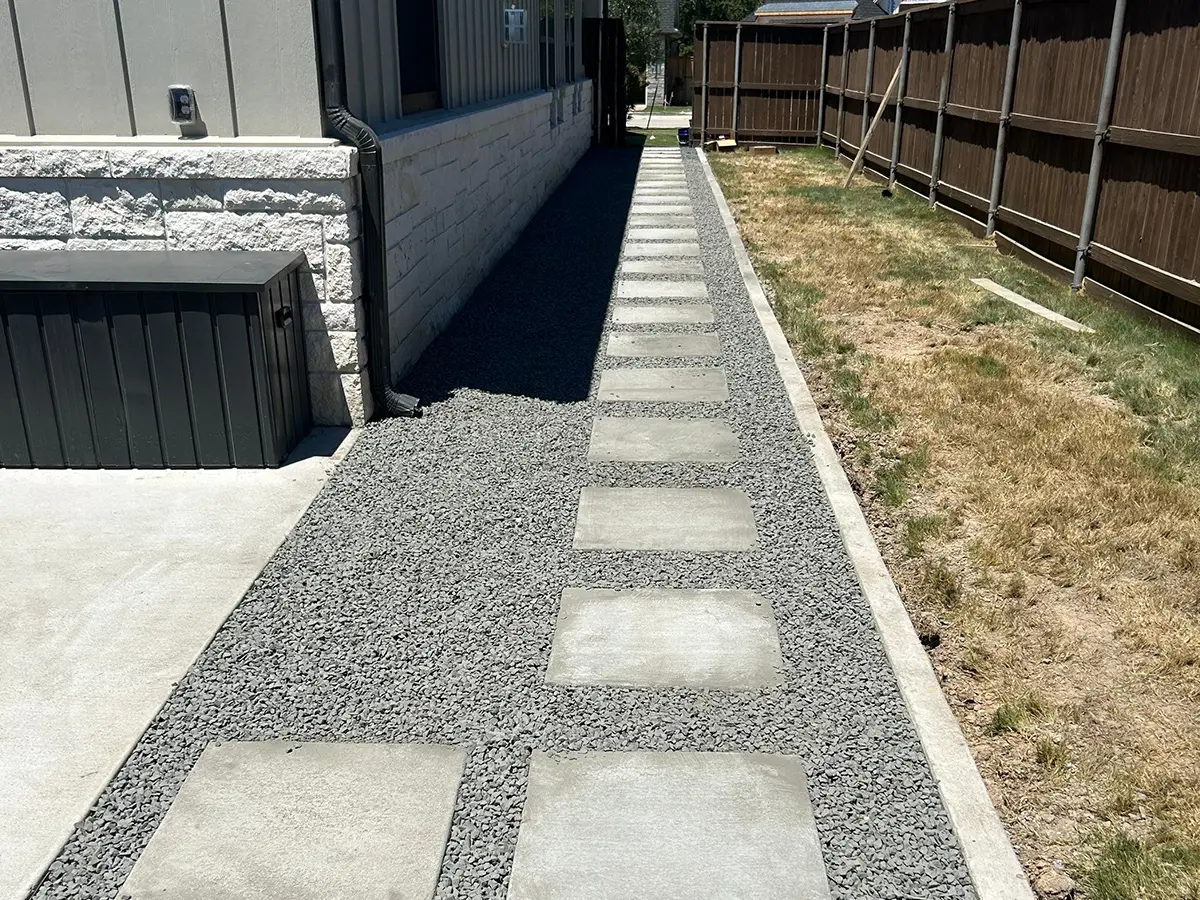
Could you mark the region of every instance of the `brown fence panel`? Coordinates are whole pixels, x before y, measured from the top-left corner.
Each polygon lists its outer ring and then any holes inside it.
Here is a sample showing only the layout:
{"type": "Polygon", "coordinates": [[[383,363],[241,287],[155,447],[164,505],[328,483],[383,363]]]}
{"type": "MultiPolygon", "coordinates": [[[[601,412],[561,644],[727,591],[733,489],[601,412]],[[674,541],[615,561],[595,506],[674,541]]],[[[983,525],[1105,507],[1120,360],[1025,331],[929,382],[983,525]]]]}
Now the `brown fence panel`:
{"type": "Polygon", "coordinates": [[[1050,259],[1079,286],[1087,278],[1104,293],[1120,292],[1178,319],[1200,326],[1200,103],[1200,0],[1142,3],[1131,0],[964,0],[893,17],[828,27],[709,23],[710,68],[706,90],[697,92],[696,110],[708,99],[708,134],[734,132],[735,48],[741,31],[742,53],[736,132],[745,140],[799,141],[814,138],[819,114],[825,115],[821,140],[845,156],[854,155],[895,71],[906,60],[907,76],[887,105],[866,150],[866,167],[972,220],[980,231],[996,229],[1012,243],[1050,259]],[[810,89],[824,71],[824,95],[810,89]]]}

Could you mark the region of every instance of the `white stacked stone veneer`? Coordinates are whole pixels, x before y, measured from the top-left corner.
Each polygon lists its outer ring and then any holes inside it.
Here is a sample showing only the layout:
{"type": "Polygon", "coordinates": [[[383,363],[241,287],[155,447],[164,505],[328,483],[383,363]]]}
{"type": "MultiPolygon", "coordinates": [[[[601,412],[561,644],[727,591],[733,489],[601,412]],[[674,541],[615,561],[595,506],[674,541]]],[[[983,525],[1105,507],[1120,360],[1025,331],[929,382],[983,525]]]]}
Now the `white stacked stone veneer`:
{"type": "Polygon", "coordinates": [[[467,299],[475,287],[516,240],[521,231],[589,147],[592,130],[592,82],[581,82],[550,92],[541,92],[487,106],[422,117],[422,125],[381,136],[384,144],[389,286],[393,370],[396,377],[406,372],[467,299]]]}

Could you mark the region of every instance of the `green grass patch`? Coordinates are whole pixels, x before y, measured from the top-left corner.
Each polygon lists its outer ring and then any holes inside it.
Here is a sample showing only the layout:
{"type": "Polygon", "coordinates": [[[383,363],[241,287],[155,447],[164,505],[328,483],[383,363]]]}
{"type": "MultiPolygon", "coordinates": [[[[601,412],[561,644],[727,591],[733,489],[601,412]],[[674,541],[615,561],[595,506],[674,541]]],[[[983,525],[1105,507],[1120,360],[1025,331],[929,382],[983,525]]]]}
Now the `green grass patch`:
{"type": "Polygon", "coordinates": [[[987,728],[989,734],[996,735],[1018,731],[1029,719],[1043,716],[1048,710],[1043,700],[1035,693],[1027,693],[1005,701],[997,708],[987,728]]]}
{"type": "Polygon", "coordinates": [[[1096,847],[1090,869],[1081,879],[1091,900],[1197,900],[1200,896],[1200,847],[1171,841],[1155,842],[1137,839],[1123,831],[1092,838],[1096,847]]]}
{"type": "Polygon", "coordinates": [[[919,556],[923,549],[926,541],[941,534],[945,524],[945,520],[942,516],[929,515],[908,518],[903,523],[901,535],[902,544],[907,556],[912,557],[919,556]]]}
{"type": "Polygon", "coordinates": [[[676,129],[642,129],[627,129],[626,145],[636,148],[670,146],[679,147],[678,136],[676,129]]]}

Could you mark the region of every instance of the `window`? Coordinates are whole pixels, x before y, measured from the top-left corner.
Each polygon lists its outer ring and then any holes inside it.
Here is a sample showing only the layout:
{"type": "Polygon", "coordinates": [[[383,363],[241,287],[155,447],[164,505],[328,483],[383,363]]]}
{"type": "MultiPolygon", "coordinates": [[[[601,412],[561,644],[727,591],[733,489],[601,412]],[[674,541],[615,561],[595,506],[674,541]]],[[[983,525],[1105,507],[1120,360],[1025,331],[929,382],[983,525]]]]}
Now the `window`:
{"type": "Polygon", "coordinates": [[[539,0],[540,20],[540,57],[542,81],[543,87],[547,89],[555,87],[557,83],[557,71],[555,53],[555,0],[539,0]]]}
{"type": "Polygon", "coordinates": [[[514,3],[504,9],[504,43],[509,44],[523,44],[527,43],[526,20],[526,11],[514,3]]]}
{"type": "Polygon", "coordinates": [[[441,94],[437,0],[397,0],[402,113],[406,115],[441,107],[441,94]]]}
{"type": "Polygon", "coordinates": [[[570,83],[576,81],[576,40],[575,35],[577,24],[577,13],[576,8],[577,0],[563,0],[565,73],[566,81],[570,83]]]}

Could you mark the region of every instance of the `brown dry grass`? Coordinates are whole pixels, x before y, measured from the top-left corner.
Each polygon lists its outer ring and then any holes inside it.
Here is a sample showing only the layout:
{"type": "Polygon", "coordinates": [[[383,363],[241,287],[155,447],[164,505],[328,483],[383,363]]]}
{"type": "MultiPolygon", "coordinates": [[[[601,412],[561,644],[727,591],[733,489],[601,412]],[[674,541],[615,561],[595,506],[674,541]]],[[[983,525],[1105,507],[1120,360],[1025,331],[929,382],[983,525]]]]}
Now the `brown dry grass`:
{"type": "Polygon", "coordinates": [[[769,157],[714,157],[716,171],[858,491],[918,629],[936,648],[930,653],[1004,821],[1035,884],[1051,868],[1066,868],[1079,883],[1079,895],[1101,900],[1192,900],[1200,896],[1200,417],[1200,349],[1052,283],[909,198],[886,199],[869,183],[841,191],[842,169],[814,150],[769,157]],[[969,278],[986,276],[1096,328],[1096,336],[1075,335],[984,295],[969,278]]]}

